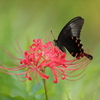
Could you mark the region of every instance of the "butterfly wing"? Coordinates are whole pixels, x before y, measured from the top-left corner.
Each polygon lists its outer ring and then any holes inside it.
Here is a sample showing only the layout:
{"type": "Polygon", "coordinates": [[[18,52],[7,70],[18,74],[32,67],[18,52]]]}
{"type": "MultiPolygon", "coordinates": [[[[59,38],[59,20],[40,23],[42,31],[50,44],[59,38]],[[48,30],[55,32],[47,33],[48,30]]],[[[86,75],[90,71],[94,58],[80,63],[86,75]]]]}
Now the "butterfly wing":
{"type": "Polygon", "coordinates": [[[75,37],[80,38],[80,32],[84,23],[84,19],[80,17],[76,17],[74,18],[67,23],[61,31],[58,37],[58,40],[62,39],[61,38],[65,36],[68,37],[74,36],[75,37]]]}
{"type": "Polygon", "coordinates": [[[80,38],[79,40],[80,36],[80,32],[84,22],[84,19],[80,17],[76,17],[74,18],[66,24],[64,28],[63,28],[58,37],[57,44],[58,47],[64,52],[65,52],[64,46],[72,55],[72,56],[76,56],[75,55],[80,53],[84,51],[83,50],[82,48],[81,50],[82,44],[80,44],[80,38]]]}

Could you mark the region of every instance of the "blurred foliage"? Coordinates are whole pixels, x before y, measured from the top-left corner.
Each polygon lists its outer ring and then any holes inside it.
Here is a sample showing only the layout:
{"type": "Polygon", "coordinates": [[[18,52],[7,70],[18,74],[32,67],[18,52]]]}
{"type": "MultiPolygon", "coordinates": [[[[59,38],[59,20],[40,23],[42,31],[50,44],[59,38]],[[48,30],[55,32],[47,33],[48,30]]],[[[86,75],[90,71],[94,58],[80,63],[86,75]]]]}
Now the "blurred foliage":
{"type": "MultiPolygon", "coordinates": [[[[53,79],[53,77],[52,77],[48,80],[47,81],[50,100],[99,100],[100,96],[100,53],[99,55],[100,47],[100,11],[99,13],[100,7],[100,1],[98,0],[61,0],[29,0],[0,0],[0,45],[3,45],[2,44],[13,54],[17,56],[17,53],[11,47],[11,45],[10,40],[16,47],[16,37],[20,45],[23,50],[26,50],[29,45],[30,44],[31,44],[33,39],[37,39],[40,38],[44,40],[44,43],[49,40],[52,42],[53,38],[50,32],[52,30],[56,38],[65,24],[71,19],[77,16],[82,16],[85,20],[85,22],[81,32],[81,36],[82,42],[84,45],[84,49],[90,48],[89,49],[94,51],[93,54],[94,58],[88,66],[84,73],[86,73],[85,77],[77,81],[65,81],[60,81],[56,84],[52,83],[53,79]],[[94,95],[95,93],[95,97],[94,99],[94,95]]],[[[45,98],[42,80],[38,81],[41,82],[38,84],[35,79],[31,82],[29,81],[23,82],[21,82],[14,76],[7,75],[1,72],[0,73],[0,100],[45,100],[45,98]]],[[[0,50],[0,60],[4,62],[8,62],[6,58],[5,58],[1,49],[0,50]]]]}

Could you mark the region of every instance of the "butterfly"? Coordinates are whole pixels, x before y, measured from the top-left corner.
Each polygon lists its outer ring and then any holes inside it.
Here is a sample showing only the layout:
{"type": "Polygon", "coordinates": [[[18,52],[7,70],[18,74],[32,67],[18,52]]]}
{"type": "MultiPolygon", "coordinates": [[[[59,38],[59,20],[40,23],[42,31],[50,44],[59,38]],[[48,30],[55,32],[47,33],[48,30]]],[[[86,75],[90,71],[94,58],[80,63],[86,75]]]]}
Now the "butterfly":
{"type": "Polygon", "coordinates": [[[81,41],[80,38],[80,34],[82,27],[84,23],[84,19],[81,17],[76,17],[74,18],[67,23],[61,31],[59,35],[57,40],[54,40],[56,47],[57,45],[62,52],[66,52],[66,48],[68,50],[70,54],[74,57],[79,58],[86,56],[88,59],[92,60],[93,58],[93,56],[84,52],[84,49],[82,47],[83,45],[79,42],[81,41]]]}

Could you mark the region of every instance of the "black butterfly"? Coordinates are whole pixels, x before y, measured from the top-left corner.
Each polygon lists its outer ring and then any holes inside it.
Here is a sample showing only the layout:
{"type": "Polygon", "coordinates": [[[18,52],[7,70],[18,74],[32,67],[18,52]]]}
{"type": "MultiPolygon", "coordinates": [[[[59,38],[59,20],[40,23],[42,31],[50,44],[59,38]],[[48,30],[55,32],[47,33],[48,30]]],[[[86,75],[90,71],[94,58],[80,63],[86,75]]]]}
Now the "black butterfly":
{"type": "Polygon", "coordinates": [[[56,47],[57,45],[62,52],[66,52],[65,47],[67,49],[72,56],[78,58],[86,56],[86,57],[91,60],[94,58],[90,55],[85,53],[83,49],[82,48],[83,45],[79,42],[82,41],[78,38],[80,38],[80,32],[84,22],[84,19],[80,17],[76,17],[74,18],[67,23],[60,33],[58,37],[58,40],[54,40],[56,47]]]}

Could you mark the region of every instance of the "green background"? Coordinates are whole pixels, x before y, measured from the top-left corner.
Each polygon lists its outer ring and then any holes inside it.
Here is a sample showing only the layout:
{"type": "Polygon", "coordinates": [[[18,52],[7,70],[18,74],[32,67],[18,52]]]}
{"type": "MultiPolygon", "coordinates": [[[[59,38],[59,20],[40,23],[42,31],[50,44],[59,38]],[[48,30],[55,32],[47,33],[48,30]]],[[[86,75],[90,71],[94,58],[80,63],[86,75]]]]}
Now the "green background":
{"type": "MultiPolygon", "coordinates": [[[[50,100],[100,100],[100,1],[98,0],[0,0],[0,45],[5,45],[3,46],[7,48],[7,50],[18,57],[17,53],[16,52],[12,47],[10,41],[16,46],[16,37],[21,47],[25,51],[29,44],[31,44],[33,39],[39,39],[39,38],[43,39],[44,43],[49,40],[52,42],[53,38],[50,31],[52,30],[56,38],[65,24],[71,19],[77,16],[80,16],[84,18],[85,22],[81,32],[81,36],[82,44],[84,44],[84,49],[88,49],[93,50],[93,56],[94,58],[88,66],[84,73],[87,74],[83,78],[77,81],[73,81],[61,80],[56,84],[52,83],[53,79],[51,76],[49,80],[47,80],[48,86],[49,96],[50,100]]],[[[16,77],[16,76],[4,74],[5,73],[0,72],[0,100],[45,100],[45,98],[42,80],[40,78],[39,85],[33,78],[33,81],[20,82],[16,77]]],[[[4,62],[9,63],[3,53],[1,49],[0,50],[0,61],[4,62]]]]}

